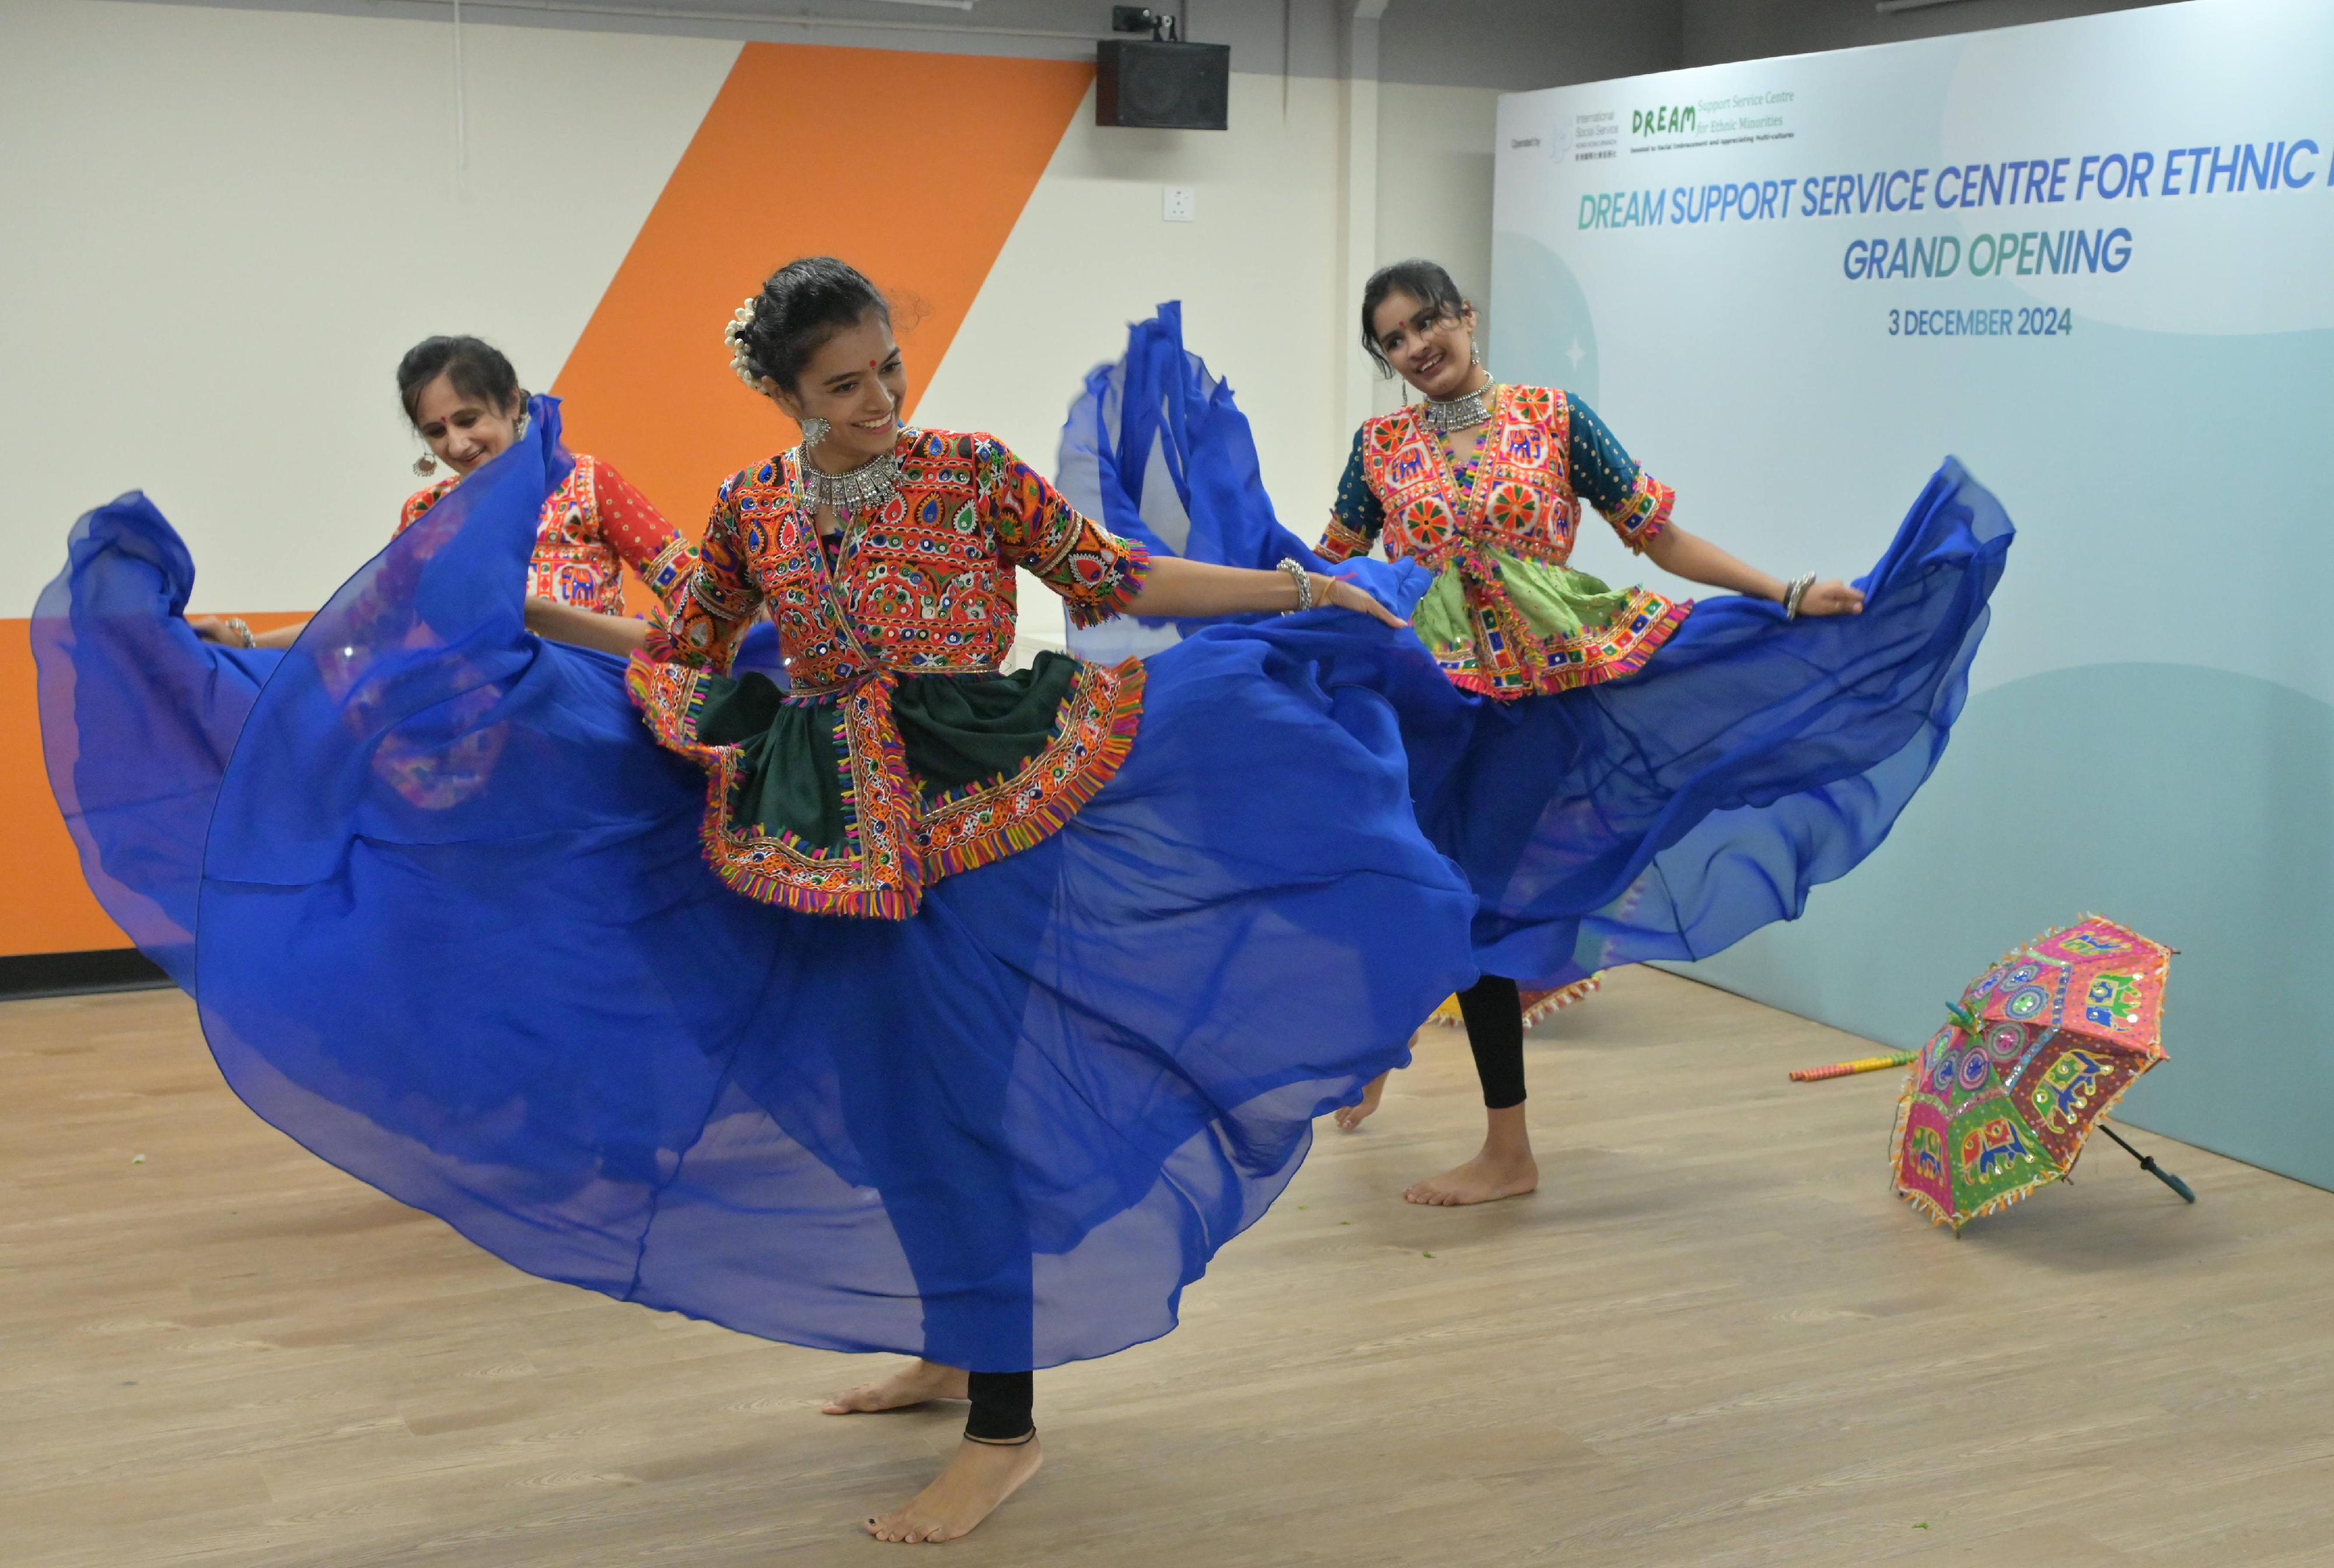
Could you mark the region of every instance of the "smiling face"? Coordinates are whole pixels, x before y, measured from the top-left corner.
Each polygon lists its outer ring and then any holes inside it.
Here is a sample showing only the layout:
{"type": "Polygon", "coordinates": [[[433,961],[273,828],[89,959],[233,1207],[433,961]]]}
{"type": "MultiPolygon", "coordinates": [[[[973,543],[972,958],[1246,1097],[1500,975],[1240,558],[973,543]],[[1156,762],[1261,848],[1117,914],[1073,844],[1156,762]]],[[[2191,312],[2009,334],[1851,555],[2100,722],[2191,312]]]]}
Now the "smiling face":
{"type": "Polygon", "coordinates": [[[414,426],[434,455],[460,477],[513,445],[524,403],[515,397],[506,409],[497,409],[480,399],[457,391],[449,375],[441,373],[423,387],[414,400],[414,426]]]}
{"type": "Polygon", "coordinates": [[[1472,355],[1475,316],[1472,305],[1462,305],[1457,313],[1446,313],[1407,292],[1396,288],[1379,303],[1372,315],[1371,329],[1387,362],[1413,388],[1429,399],[1443,400],[1466,393],[1479,378],[1472,355]]]}
{"type": "Polygon", "coordinates": [[[902,358],[889,322],[881,312],[870,310],[854,323],[834,333],[811,356],[792,389],[780,388],[765,378],[765,390],[796,422],[814,418],[826,419],[831,433],[812,451],[816,466],[840,473],[888,454],[898,439],[907,385],[902,358]]]}

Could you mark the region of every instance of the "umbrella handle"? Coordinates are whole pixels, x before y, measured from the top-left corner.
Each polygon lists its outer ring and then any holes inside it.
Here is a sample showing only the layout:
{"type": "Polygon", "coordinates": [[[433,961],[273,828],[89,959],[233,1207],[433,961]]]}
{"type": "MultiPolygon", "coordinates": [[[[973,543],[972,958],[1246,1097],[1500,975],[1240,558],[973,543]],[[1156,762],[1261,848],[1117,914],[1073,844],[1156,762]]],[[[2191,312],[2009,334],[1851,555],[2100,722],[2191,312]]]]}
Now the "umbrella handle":
{"type": "Polygon", "coordinates": [[[2159,1168],[2152,1156],[2141,1159],[2142,1169],[2156,1177],[2188,1203],[2194,1205],[2197,1200],[2195,1194],[2184,1180],[2175,1174],[2159,1168]]]}
{"type": "Polygon", "coordinates": [[[2144,1155],[2119,1136],[2102,1121],[2098,1129],[2136,1159],[2145,1171],[2154,1176],[2192,1206],[2197,1201],[2194,1192],[2176,1175],[2160,1168],[2153,1156],[2144,1155]]]}

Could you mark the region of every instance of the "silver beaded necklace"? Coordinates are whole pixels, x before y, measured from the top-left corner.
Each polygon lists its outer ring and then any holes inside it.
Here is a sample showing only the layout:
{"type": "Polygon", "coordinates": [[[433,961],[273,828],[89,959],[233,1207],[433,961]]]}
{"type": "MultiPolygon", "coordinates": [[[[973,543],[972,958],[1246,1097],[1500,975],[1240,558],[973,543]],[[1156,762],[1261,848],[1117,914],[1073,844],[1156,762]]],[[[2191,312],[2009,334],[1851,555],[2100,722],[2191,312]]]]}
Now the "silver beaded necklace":
{"type": "Polygon", "coordinates": [[[796,476],[794,490],[798,502],[814,512],[821,508],[832,509],[841,525],[847,526],[859,513],[882,508],[899,492],[903,470],[896,452],[890,452],[856,468],[839,474],[830,474],[812,467],[805,446],[798,446],[794,454],[796,476]]]}
{"type": "Polygon", "coordinates": [[[1492,418],[1492,402],[1497,382],[1488,380],[1483,387],[1472,392],[1447,400],[1425,399],[1422,405],[1422,418],[1430,428],[1442,436],[1485,424],[1492,418]]]}

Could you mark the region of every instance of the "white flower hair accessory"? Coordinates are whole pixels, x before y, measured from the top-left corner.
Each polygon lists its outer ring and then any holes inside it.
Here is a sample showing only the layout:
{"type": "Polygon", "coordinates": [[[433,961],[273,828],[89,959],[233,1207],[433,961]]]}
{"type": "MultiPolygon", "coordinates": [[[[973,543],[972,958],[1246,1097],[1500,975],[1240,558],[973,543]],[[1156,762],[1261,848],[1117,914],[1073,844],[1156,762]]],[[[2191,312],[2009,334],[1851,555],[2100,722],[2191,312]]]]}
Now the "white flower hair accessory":
{"type": "Polygon", "coordinates": [[[725,327],[723,340],[730,353],[733,370],[748,390],[758,394],[762,391],[761,380],[753,368],[744,337],[753,322],[756,303],[759,297],[758,293],[746,301],[725,327]]]}

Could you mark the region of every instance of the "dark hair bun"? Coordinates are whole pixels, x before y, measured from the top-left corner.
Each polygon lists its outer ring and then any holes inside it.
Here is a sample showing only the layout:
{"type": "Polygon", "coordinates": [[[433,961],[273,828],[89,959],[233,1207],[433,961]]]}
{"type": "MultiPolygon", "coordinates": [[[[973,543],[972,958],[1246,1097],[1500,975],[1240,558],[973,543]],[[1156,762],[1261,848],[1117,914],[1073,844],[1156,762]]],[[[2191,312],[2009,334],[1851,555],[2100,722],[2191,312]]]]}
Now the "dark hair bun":
{"type": "Polygon", "coordinates": [[[409,421],[418,423],[418,403],[422,390],[442,375],[448,377],[454,390],[461,397],[484,402],[497,411],[507,409],[523,396],[513,364],[497,350],[475,336],[433,336],[414,346],[402,358],[396,371],[400,398],[409,421]]]}
{"type": "Polygon", "coordinates": [[[820,255],[793,261],[773,274],[725,335],[732,347],[733,367],[750,386],[766,377],[791,392],[812,357],[837,333],[857,324],[873,312],[888,323],[892,315],[883,296],[866,277],[845,262],[820,255]]]}

